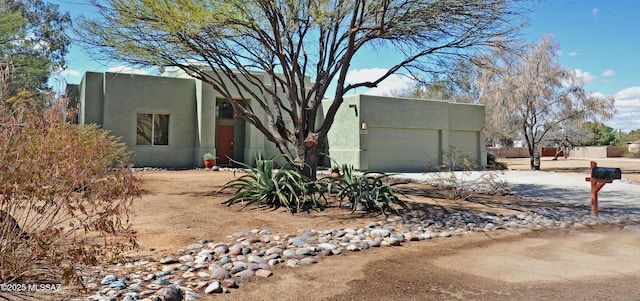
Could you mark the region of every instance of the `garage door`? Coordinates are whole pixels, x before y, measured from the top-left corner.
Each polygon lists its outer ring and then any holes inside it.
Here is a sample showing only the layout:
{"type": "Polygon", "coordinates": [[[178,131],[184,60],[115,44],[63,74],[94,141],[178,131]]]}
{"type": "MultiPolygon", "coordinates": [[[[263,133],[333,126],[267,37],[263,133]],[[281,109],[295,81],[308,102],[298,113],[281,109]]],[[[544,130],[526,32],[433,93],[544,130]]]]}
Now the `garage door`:
{"type": "Polygon", "coordinates": [[[365,138],[367,144],[365,146],[368,164],[368,170],[375,171],[424,171],[433,164],[437,164],[441,148],[440,130],[416,129],[390,128],[369,128],[369,131],[365,138]]]}
{"type": "Polygon", "coordinates": [[[474,131],[450,131],[449,136],[449,145],[456,147],[456,149],[464,155],[468,155],[470,159],[477,163],[480,157],[479,156],[479,133],[474,131]]]}

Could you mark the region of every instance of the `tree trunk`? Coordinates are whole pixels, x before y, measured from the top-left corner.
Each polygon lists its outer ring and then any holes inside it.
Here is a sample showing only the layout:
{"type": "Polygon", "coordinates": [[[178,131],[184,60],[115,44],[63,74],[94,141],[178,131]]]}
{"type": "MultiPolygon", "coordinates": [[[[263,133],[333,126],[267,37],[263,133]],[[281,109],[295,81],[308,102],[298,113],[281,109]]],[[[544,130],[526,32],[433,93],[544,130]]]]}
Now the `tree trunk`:
{"type": "Polygon", "coordinates": [[[530,166],[531,170],[534,170],[534,160],[533,155],[530,154],[530,166]]]}
{"type": "Polygon", "coordinates": [[[537,144],[535,140],[536,134],[532,125],[525,125],[523,128],[525,138],[527,142],[527,145],[530,158],[530,166],[531,170],[540,170],[540,155],[537,149],[537,144]]]}
{"type": "Polygon", "coordinates": [[[534,149],[532,152],[530,149],[530,164],[531,170],[540,170],[540,155],[538,151],[534,149]]]}
{"type": "Polygon", "coordinates": [[[304,169],[301,171],[302,175],[312,180],[317,180],[317,165],[318,161],[317,152],[317,144],[315,144],[311,147],[306,147],[304,157],[304,169]]]}
{"type": "Polygon", "coordinates": [[[528,142],[528,149],[530,157],[530,166],[531,170],[540,170],[540,155],[538,151],[537,150],[535,145],[531,145],[534,143],[528,142]]]}

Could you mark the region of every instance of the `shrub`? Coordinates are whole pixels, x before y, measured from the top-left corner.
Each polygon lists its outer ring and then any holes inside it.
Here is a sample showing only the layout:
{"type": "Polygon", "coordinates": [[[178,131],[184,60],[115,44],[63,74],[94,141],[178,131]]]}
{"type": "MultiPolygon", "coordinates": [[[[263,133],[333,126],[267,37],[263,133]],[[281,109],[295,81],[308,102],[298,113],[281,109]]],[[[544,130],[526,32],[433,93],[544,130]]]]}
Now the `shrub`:
{"type": "Polygon", "coordinates": [[[241,162],[233,161],[236,163],[248,169],[247,173],[225,184],[218,192],[222,191],[229,188],[236,189],[233,196],[223,203],[229,206],[238,203],[242,203],[245,207],[255,205],[258,209],[262,206],[266,206],[273,209],[277,209],[283,207],[292,213],[314,209],[323,209],[326,203],[326,199],[324,193],[324,185],[320,182],[309,179],[303,176],[293,168],[291,164],[287,164],[282,168],[276,169],[276,159],[261,159],[259,156],[256,160],[256,168],[253,168],[241,162]]]}
{"type": "Polygon", "coordinates": [[[54,103],[43,109],[38,109],[28,105],[32,100],[25,98],[10,107],[0,101],[0,224],[14,226],[0,228],[0,281],[8,283],[43,273],[59,272],[65,283],[81,284],[75,266],[119,259],[123,251],[135,246],[135,239],[129,225],[130,206],[133,198],[139,194],[139,184],[128,164],[129,156],[121,142],[96,126],[68,124],[62,121],[64,103],[54,103]]]}
{"type": "Polygon", "coordinates": [[[494,194],[503,194],[508,192],[508,185],[503,181],[499,179],[499,172],[493,171],[484,171],[476,178],[471,177],[473,171],[478,170],[478,165],[469,158],[469,156],[459,151],[454,147],[449,147],[449,149],[443,151],[443,162],[436,168],[436,172],[430,174],[435,184],[445,189],[445,197],[450,200],[468,200],[477,191],[494,194]]]}
{"type": "Polygon", "coordinates": [[[398,207],[408,209],[406,203],[398,198],[397,194],[401,194],[393,189],[394,186],[405,183],[401,182],[389,183],[389,175],[379,172],[368,172],[361,174],[356,174],[351,166],[342,165],[341,177],[332,177],[331,183],[328,187],[329,191],[334,184],[338,192],[336,197],[342,201],[346,198],[349,202],[353,213],[359,208],[369,211],[377,211],[386,216],[388,211],[392,211],[399,215],[398,207]]]}
{"type": "Polygon", "coordinates": [[[504,162],[497,161],[497,159],[495,155],[491,153],[487,153],[487,169],[492,170],[506,170],[508,167],[506,163],[504,162]]]}

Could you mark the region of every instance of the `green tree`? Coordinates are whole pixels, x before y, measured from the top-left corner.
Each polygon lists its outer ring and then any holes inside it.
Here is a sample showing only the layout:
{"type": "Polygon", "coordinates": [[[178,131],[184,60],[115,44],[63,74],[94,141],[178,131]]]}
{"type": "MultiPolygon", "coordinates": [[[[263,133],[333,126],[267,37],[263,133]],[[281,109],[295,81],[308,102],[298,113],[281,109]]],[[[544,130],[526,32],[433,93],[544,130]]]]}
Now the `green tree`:
{"type": "Polygon", "coordinates": [[[65,31],[71,27],[71,20],[69,14],[60,12],[58,6],[39,0],[0,0],[0,66],[1,70],[0,85],[4,88],[0,93],[0,100],[16,95],[19,90],[36,91],[48,91],[47,82],[53,70],[65,68],[65,56],[68,52],[70,40],[65,31]]]}
{"type": "Polygon", "coordinates": [[[620,135],[620,144],[633,142],[637,141],[640,141],[640,129],[634,129],[636,130],[631,130],[628,132],[622,132],[618,135],[620,135]]]}
{"type": "Polygon", "coordinates": [[[518,19],[524,10],[521,0],[366,0],[344,1],[316,0],[230,0],[222,1],[200,0],[166,1],[144,0],[92,0],[99,12],[97,18],[83,20],[79,35],[99,57],[145,66],[175,66],[210,85],[232,105],[237,114],[261,131],[304,175],[315,178],[319,142],[325,138],[346,93],[360,87],[374,87],[390,76],[402,70],[414,75],[434,72],[455,59],[479,51],[502,48],[511,40],[522,22],[518,19]],[[399,59],[388,58],[389,71],[374,80],[347,84],[346,77],[352,60],[366,50],[395,50],[399,55],[399,59]],[[322,124],[315,126],[324,95],[333,99],[322,124]],[[261,107],[266,113],[265,119],[254,114],[253,106],[261,107]],[[232,96],[237,93],[251,102],[241,102],[232,96]],[[256,76],[256,71],[266,72],[267,78],[256,76]],[[225,82],[223,78],[231,78],[231,83],[225,82]],[[333,83],[336,90],[328,90],[333,83]]]}
{"type": "Polygon", "coordinates": [[[613,128],[609,127],[602,123],[588,121],[584,125],[589,132],[593,134],[591,141],[587,142],[586,145],[604,146],[615,145],[620,143],[620,142],[613,128]]]}
{"type": "Polygon", "coordinates": [[[478,83],[481,91],[480,100],[487,106],[489,135],[503,137],[523,135],[527,143],[532,169],[539,169],[539,160],[538,147],[545,143],[548,135],[568,121],[605,120],[611,117],[615,111],[613,98],[599,97],[584,90],[582,81],[573,71],[564,69],[556,60],[559,52],[559,45],[549,36],[543,36],[538,45],[531,46],[519,55],[508,53],[496,53],[490,58],[494,67],[481,70],[478,83]]]}

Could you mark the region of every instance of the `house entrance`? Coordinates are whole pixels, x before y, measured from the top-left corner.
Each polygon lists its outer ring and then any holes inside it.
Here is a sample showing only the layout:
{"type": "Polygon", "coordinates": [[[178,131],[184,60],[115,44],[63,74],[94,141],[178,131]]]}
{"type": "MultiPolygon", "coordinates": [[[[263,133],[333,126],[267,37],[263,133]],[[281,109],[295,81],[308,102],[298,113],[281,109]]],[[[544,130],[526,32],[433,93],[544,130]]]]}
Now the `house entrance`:
{"type": "Polygon", "coordinates": [[[215,114],[216,122],[215,144],[216,149],[217,163],[221,165],[231,165],[233,164],[232,160],[242,162],[244,161],[245,136],[245,122],[235,114],[231,105],[223,99],[218,99],[216,102],[216,110],[215,114]]]}
{"type": "Polygon", "coordinates": [[[234,126],[230,125],[217,125],[216,134],[216,145],[217,163],[220,165],[229,165],[231,164],[230,160],[235,158],[233,157],[234,141],[234,126]]]}

